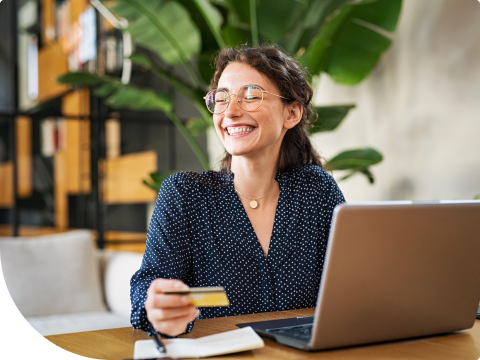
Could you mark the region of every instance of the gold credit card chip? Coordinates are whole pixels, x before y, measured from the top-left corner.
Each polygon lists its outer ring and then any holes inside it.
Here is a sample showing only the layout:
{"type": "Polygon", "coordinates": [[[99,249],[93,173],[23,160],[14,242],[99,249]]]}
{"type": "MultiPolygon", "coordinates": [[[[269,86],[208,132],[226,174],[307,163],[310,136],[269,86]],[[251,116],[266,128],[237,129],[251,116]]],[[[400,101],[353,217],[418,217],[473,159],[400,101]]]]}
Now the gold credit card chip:
{"type": "Polygon", "coordinates": [[[162,290],[163,293],[168,294],[183,295],[188,296],[191,304],[197,307],[216,307],[229,306],[230,304],[224,288],[222,287],[194,287],[187,289],[166,289],[162,290]]]}

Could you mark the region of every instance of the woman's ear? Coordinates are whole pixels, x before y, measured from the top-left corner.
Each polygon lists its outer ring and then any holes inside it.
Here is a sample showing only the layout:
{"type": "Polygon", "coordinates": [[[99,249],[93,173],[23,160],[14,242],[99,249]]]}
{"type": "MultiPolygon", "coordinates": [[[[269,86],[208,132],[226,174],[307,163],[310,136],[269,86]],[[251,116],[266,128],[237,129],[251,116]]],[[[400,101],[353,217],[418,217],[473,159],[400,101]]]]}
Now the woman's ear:
{"type": "Polygon", "coordinates": [[[296,125],[301,121],[303,113],[303,107],[298,101],[294,101],[293,103],[288,105],[285,107],[285,111],[287,111],[286,117],[284,121],[284,128],[289,129],[293,128],[296,125]]]}

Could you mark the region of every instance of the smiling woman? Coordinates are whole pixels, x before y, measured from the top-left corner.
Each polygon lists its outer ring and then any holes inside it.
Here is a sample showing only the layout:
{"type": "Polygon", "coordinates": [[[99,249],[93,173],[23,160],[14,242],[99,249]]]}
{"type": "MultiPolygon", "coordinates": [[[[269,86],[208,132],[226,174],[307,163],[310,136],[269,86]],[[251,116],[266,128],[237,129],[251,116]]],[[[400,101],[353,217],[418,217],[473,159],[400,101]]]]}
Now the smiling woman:
{"type": "MultiPolygon", "coordinates": [[[[293,105],[301,110],[299,122],[292,118],[285,132],[277,162],[278,171],[284,172],[298,165],[311,164],[322,167],[322,160],[311,144],[306,128],[310,123],[313,113],[311,102],[313,95],[313,90],[307,80],[303,70],[293,58],[289,57],[279,50],[273,47],[255,47],[253,48],[242,48],[238,49],[226,48],[221,51],[217,59],[215,73],[211,83],[212,90],[209,95],[214,94],[219,90],[228,90],[223,88],[222,82],[228,82],[234,76],[243,77],[243,81],[247,81],[246,77],[250,76],[254,79],[267,84],[263,87],[256,83],[262,90],[262,100],[274,94],[283,105],[293,105]],[[268,87],[276,90],[270,92],[266,91],[268,87]]],[[[231,163],[231,154],[228,149],[222,162],[222,167],[230,169],[231,163]]],[[[243,106],[246,111],[254,111],[263,106],[263,101],[257,102],[259,105],[250,110],[243,106]]],[[[237,97],[237,102],[242,108],[242,98],[237,97]]],[[[209,99],[207,95],[206,100],[208,108],[209,99]]],[[[213,114],[221,112],[216,110],[213,114]]]]}
{"type": "Polygon", "coordinates": [[[132,325],[151,333],[160,333],[172,336],[191,330],[194,319],[313,307],[316,302],[333,209],[345,200],[333,178],[322,169],[321,159],[310,143],[306,130],[313,112],[311,106],[313,92],[301,67],[292,59],[274,47],[221,49],[216,62],[216,71],[211,83],[211,91],[205,96],[206,106],[212,114],[216,131],[226,150],[222,172],[209,171],[201,173],[186,172],[178,173],[166,179],[162,185],[148,231],[146,250],[141,267],[132,278],[132,325]],[[166,289],[187,287],[224,286],[230,301],[230,306],[203,308],[200,313],[185,296],[164,294],[166,289]]]}

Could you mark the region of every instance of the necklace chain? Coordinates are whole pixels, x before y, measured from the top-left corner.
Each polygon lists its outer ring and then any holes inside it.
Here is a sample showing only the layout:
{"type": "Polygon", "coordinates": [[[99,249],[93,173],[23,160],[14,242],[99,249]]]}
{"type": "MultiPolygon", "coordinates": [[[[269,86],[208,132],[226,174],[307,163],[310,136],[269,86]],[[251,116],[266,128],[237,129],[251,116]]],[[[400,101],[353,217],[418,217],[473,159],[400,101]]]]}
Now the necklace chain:
{"type": "Polygon", "coordinates": [[[270,193],[272,189],[268,192],[264,196],[255,198],[251,198],[242,193],[236,189],[234,188],[235,191],[245,197],[250,200],[257,200],[261,199],[265,197],[270,193]]]}
{"type": "Polygon", "coordinates": [[[251,198],[242,193],[236,189],[234,188],[235,191],[239,194],[250,200],[251,200],[249,204],[251,208],[255,209],[256,208],[258,207],[258,203],[257,200],[264,198],[272,191],[273,187],[272,187],[266,194],[260,197],[255,198],[251,198]]]}

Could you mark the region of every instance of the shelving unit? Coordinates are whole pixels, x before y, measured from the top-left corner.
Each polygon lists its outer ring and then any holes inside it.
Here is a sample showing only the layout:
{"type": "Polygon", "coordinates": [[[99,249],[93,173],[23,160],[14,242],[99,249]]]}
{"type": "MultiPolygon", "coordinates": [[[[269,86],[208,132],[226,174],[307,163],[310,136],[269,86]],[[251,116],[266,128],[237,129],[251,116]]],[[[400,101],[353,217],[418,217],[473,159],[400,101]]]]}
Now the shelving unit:
{"type": "MultiPolygon", "coordinates": [[[[0,158],[0,224],[0,235],[32,235],[53,233],[79,227],[92,229],[96,235],[98,247],[102,248],[143,252],[145,247],[147,204],[155,201],[157,194],[142,183],[151,173],[161,169],[201,169],[190,156],[181,156],[188,150],[171,123],[159,112],[135,113],[128,111],[112,111],[86,89],[72,89],[55,81],[57,77],[71,70],[82,69],[102,74],[109,71],[118,76],[120,71],[119,46],[115,41],[121,41],[115,29],[84,0],[20,0],[12,11],[16,15],[11,24],[13,33],[18,35],[12,50],[19,59],[15,90],[16,98],[14,111],[0,111],[0,124],[9,131],[8,143],[9,153],[5,160],[0,158]],[[95,50],[97,54],[93,59],[81,54],[79,31],[88,21],[95,26],[95,50]],[[40,191],[39,178],[43,176],[51,179],[51,188],[45,187],[40,191]],[[36,67],[32,59],[37,59],[38,89],[31,77],[36,67]],[[45,205],[38,216],[37,204],[43,201],[45,205]],[[43,219],[35,224],[35,216],[43,219]],[[33,44],[38,44],[35,58],[35,49],[33,44]],[[51,149],[45,154],[45,147],[51,149]]],[[[140,82],[151,81],[134,69],[132,80],[140,82]]],[[[168,90],[176,96],[168,86],[157,81],[155,85],[162,90],[168,90]]],[[[206,139],[199,139],[205,148],[206,139]]],[[[91,29],[82,31],[90,34],[91,29]]]]}

